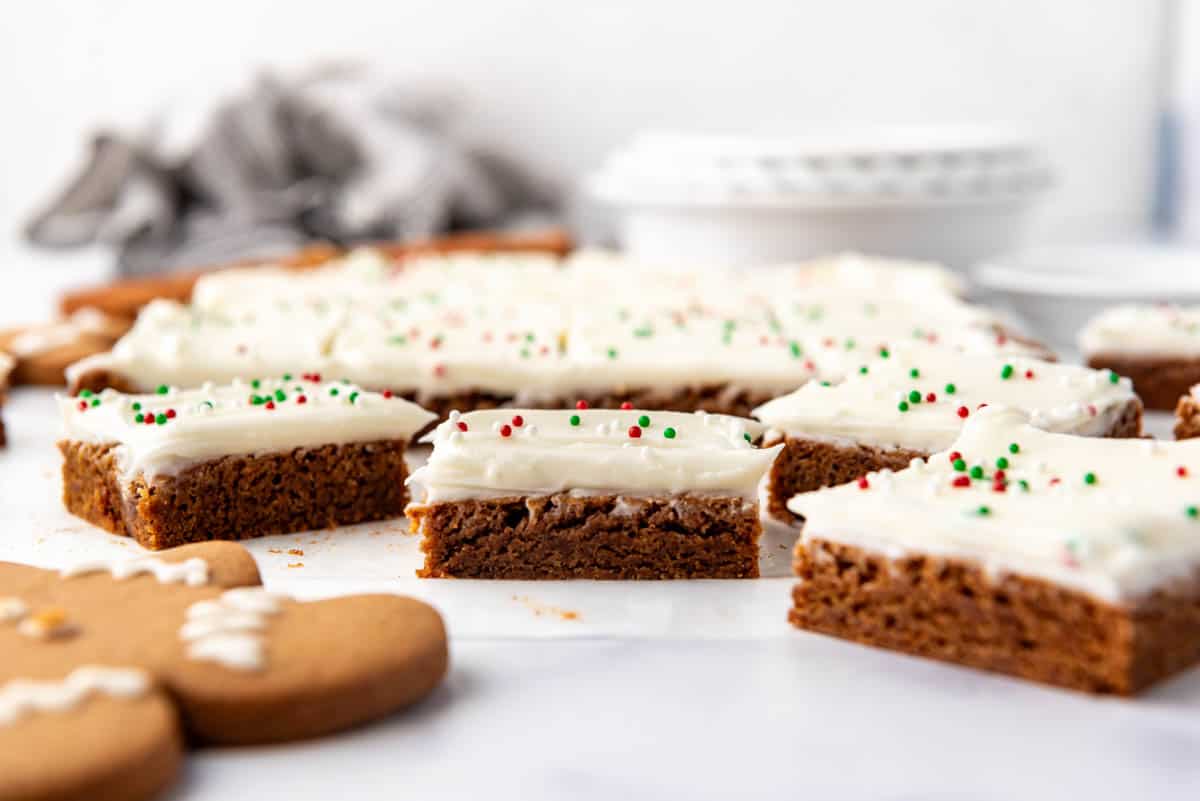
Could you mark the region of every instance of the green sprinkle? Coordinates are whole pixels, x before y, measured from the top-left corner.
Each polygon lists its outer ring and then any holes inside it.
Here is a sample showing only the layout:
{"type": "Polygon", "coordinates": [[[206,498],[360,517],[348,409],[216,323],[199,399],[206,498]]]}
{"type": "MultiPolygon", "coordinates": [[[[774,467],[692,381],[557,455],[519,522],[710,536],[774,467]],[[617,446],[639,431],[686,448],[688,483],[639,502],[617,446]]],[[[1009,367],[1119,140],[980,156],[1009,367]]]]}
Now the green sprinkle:
{"type": "Polygon", "coordinates": [[[611,347],[607,349],[607,355],[609,359],[616,359],[618,356],[618,352],[616,348],[611,347]]]}
{"type": "Polygon", "coordinates": [[[79,394],[83,398],[91,398],[94,393],[89,389],[82,389],[79,394]]]}
{"type": "Polygon", "coordinates": [[[979,480],[984,478],[984,469],[980,466],[976,465],[970,469],[969,474],[972,479],[979,480]]]}
{"type": "Polygon", "coordinates": [[[996,461],[996,467],[1001,470],[1009,468],[1009,460],[1005,457],[1001,456],[996,461]]]}
{"type": "Polygon", "coordinates": [[[92,407],[96,407],[100,405],[101,401],[97,398],[93,398],[95,399],[92,399],[90,404],[92,407]]]}
{"type": "Polygon", "coordinates": [[[1111,370],[1108,371],[1108,376],[1110,383],[1115,384],[1119,383],[1120,377],[1118,374],[1111,370]]]}
{"type": "Polygon", "coordinates": [[[649,416],[645,415],[641,415],[638,419],[638,425],[643,428],[645,428],[649,426],[651,422],[649,416]]]}
{"type": "Polygon", "coordinates": [[[915,379],[920,377],[920,372],[918,368],[913,368],[908,372],[911,378],[915,379]]]}
{"type": "Polygon", "coordinates": [[[334,387],[329,390],[329,394],[332,396],[337,396],[339,393],[339,389],[336,387],[334,387]]]}
{"type": "Polygon", "coordinates": [[[532,332],[528,332],[525,336],[525,341],[530,343],[534,342],[535,338],[534,334],[532,332]]]}
{"type": "Polygon", "coordinates": [[[525,359],[530,358],[530,351],[526,348],[522,348],[520,351],[520,356],[525,359]]]}
{"type": "Polygon", "coordinates": [[[351,404],[356,403],[357,398],[360,394],[356,391],[350,393],[348,399],[351,404]]]}
{"type": "Polygon", "coordinates": [[[952,465],[955,471],[961,472],[966,470],[967,466],[965,460],[961,458],[954,460],[952,465]]]}
{"type": "Polygon", "coordinates": [[[1014,368],[1011,364],[1007,364],[1003,366],[1000,375],[1000,377],[1005,380],[1011,378],[1014,372],[1014,368]]]}
{"type": "Polygon", "coordinates": [[[139,413],[135,415],[133,419],[135,423],[143,423],[144,419],[143,415],[139,413]]]}
{"type": "Polygon", "coordinates": [[[283,381],[291,381],[292,379],[292,374],[288,373],[284,373],[282,377],[283,381]]]}
{"type": "Polygon", "coordinates": [[[947,383],[944,388],[945,393],[951,395],[955,394],[957,390],[956,385],[952,383],[947,383]]]}
{"type": "Polygon", "coordinates": [[[250,397],[250,401],[251,405],[259,405],[264,402],[263,398],[256,394],[252,394],[250,397]]]}
{"type": "Polygon", "coordinates": [[[921,399],[921,395],[919,391],[913,389],[908,395],[908,399],[911,403],[915,404],[920,403],[921,399]]]}
{"type": "Polygon", "coordinates": [[[750,434],[748,433],[744,433],[743,436],[745,440],[749,443],[752,443],[752,439],[750,434]]]}
{"type": "Polygon", "coordinates": [[[261,384],[260,380],[256,379],[255,379],[250,382],[252,383],[251,384],[252,388],[256,389],[260,388],[261,384]]]}
{"type": "Polygon", "coordinates": [[[570,415],[569,421],[571,426],[579,426],[581,422],[581,419],[579,415],[570,415]]]}
{"type": "Polygon", "coordinates": [[[155,418],[155,422],[159,425],[165,425],[168,419],[164,413],[158,413],[155,418]]]}
{"type": "Polygon", "coordinates": [[[881,358],[886,359],[890,357],[890,351],[886,348],[880,348],[878,353],[881,358]]]}
{"type": "Polygon", "coordinates": [[[1008,449],[1011,454],[1016,454],[1020,452],[1020,447],[1018,443],[1014,442],[1009,444],[1008,449]]]}
{"type": "Polygon", "coordinates": [[[900,412],[907,412],[909,409],[909,405],[907,401],[900,401],[897,407],[900,412]]]}
{"type": "Polygon", "coordinates": [[[1084,483],[1088,485],[1092,485],[1096,484],[1097,480],[1096,475],[1092,472],[1088,472],[1083,476],[1084,483]]]}
{"type": "Polygon", "coordinates": [[[406,344],[407,340],[406,336],[402,335],[395,335],[388,338],[388,343],[394,345],[402,345],[406,344]]]}
{"type": "Polygon", "coordinates": [[[676,435],[676,430],[672,427],[668,427],[664,429],[663,434],[665,438],[670,439],[674,439],[676,435]]]}
{"type": "Polygon", "coordinates": [[[1018,484],[1023,491],[1027,492],[1030,490],[1030,486],[1027,480],[1021,479],[1018,480],[1018,484]]]}
{"type": "Polygon", "coordinates": [[[214,408],[214,404],[209,400],[205,400],[201,402],[201,406],[203,406],[209,409],[214,408]]]}
{"type": "Polygon", "coordinates": [[[844,346],[846,350],[852,350],[856,347],[856,343],[853,338],[849,338],[845,340],[844,346]]]}
{"type": "Polygon", "coordinates": [[[139,402],[134,402],[131,407],[134,411],[140,411],[142,407],[141,403],[139,402]]]}
{"type": "Polygon", "coordinates": [[[991,511],[989,507],[985,505],[981,505],[975,510],[975,514],[980,517],[986,517],[990,515],[991,511]]]}
{"type": "Polygon", "coordinates": [[[789,344],[790,352],[793,358],[800,358],[803,352],[801,347],[799,343],[793,340],[789,344]]]}
{"type": "Polygon", "coordinates": [[[1194,505],[1190,505],[1185,510],[1186,514],[1189,518],[1194,519],[1200,518],[1200,508],[1194,505]]]}
{"type": "Polygon", "coordinates": [[[160,395],[164,395],[168,393],[169,389],[168,385],[159,385],[156,389],[156,393],[160,395]]]}
{"type": "Polygon", "coordinates": [[[831,383],[827,380],[823,380],[818,382],[820,386],[826,387],[830,387],[831,383]]]}
{"type": "Polygon", "coordinates": [[[275,400],[282,402],[286,400],[286,393],[281,389],[277,389],[274,394],[275,400]]]}
{"type": "Polygon", "coordinates": [[[635,328],[633,331],[633,335],[638,338],[650,338],[653,334],[653,329],[649,326],[645,326],[643,327],[635,328]]]}
{"type": "Polygon", "coordinates": [[[859,373],[864,375],[868,374],[869,371],[868,366],[864,365],[859,368],[859,373]]]}

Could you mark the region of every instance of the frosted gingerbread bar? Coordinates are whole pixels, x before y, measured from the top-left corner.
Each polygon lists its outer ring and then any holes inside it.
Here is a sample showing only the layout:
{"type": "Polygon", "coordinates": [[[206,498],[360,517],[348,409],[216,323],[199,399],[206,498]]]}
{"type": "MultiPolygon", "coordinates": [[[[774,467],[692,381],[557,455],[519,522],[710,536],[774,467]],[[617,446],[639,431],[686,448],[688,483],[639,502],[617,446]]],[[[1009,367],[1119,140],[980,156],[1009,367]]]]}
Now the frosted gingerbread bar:
{"type": "Polygon", "coordinates": [[[1002,404],[1029,411],[1033,425],[1047,430],[1093,437],[1136,437],[1141,435],[1142,408],[1129,380],[1111,372],[1024,358],[1001,358],[959,353],[947,348],[909,345],[892,349],[882,348],[866,357],[843,383],[833,386],[815,382],[757,408],[753,415],[768,427],[763,444],[785,446],[764,484],[764,504],[775,519],[789,520],[785,502],[797,493],[853,481],[874,470],[903,468],[912,460],[947,448],[967,421],[987,404],[1002,404]]]}
{"type": "Polygon", "coordinates": [[[1200,382],[1200,307],[1181,307],[1166,305],[1126,305],[1107,309],[1089,321],[1079,336],[1079,347],[1089,366],[1110,369],[1130,377],[1138,394],[1149,409],[1170,411],[1190,387],[1200,382]]]}
{"type": "Polygon", "coordinates": [[[1200,656],[1200,443],[1101,439],[1046,432],[1030,424],[1028,416],[1012,408],[992,407],[972,416],[951,448],[898,472],[882,471],[867,475],[862,482],[795,496],[787,507],[806,521],[795,554],[796,585],[789,620],[799,627],[868,644],[1089,692],[1131,694],[1196,663],[1200,656]]]}
{"type": "Polygon", "coordinates": [[[159,549],[210,539],[238,539],[335,526],[401,516],[406,501],[404,451],[409,439],[433,420],[434,415],[405,400],[367,392],[350,383],[321,381],[318,375],[303,374],[182,391],[162,385],[153,394],[127,395],[111,390],[60,399],[63,428],[63,501],[70,512],[114,533],[131,536],[146,548],[159,549]]]}
{"type": "Polygon", "coordinates": [[[6,399],[9,382],[9,378],[15,364],[15,360],[4,352],[0,352],[0,447],[6,446],[6,434],[2,414],[2,410],[6,399]]]}
{"type": "Polygon", "coordinates": [[[409,480],[423,489],[423,497],[406,510],[413,529],[421,534],[425,561],[421,576],[510,579],[636,579],[745,578],[758,576],[760,525],[755,488],[780,448],[759,449],[753,443],[761,428],[751,420],[701,413],[590,409],[582,401],[576,409],[560,411],[494,410],[453,415],[426,438],[435,446],[429,460],[409,480]]]}

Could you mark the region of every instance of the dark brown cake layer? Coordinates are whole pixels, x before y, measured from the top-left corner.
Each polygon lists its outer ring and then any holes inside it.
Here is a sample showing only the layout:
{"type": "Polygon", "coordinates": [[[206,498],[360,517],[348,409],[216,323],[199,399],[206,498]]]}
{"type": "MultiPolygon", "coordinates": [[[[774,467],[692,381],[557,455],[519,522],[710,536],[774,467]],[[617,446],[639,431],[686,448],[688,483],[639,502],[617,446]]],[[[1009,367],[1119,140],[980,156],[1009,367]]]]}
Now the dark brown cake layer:
{"type": "Polygon", "coordinates": [[[1101,369],[1106,368],[1131,379],[1137,394],[1147,409],[1170,411],[1174,409],[1179,398],[1188,392],[1190,387],[1200,382],[1200,359],[1187,359],[1160,357],[1137,358],[1132,356],[1113,354],[1096,354],[1088,357],[1087,363],[1090,367],[1101,369]]]}
{"type": "Polygon", "coordinates": [[[851,546],[816,538],[798,545],[794,568],[801,581],[794,589],[789,621],[795,626],[861,643],[1089,692],[1129,695],[1200,661],[1200,573],[1185,587],[1156,592],[1131,607],[1109,604],[1079,592],[1038,579],[1009,575],[993,581],[978,567],[965,562],[915,555],[893,560],[851,546]]]}
{"type": "Polygon", "coordinates": [[[68,511],[114,533],[131,536],[145,547],[157,550],[210,539],[237,540],[282,533],[332,527],[401,516],[406,502],[404,442],[390,440],[306,448],[271,454],[222,457],[189,467],[176,474],[147,479],[139,475],[123,486],[115,460],[115,446],[66,441],[58,443],[63,456],[63,499],[68,511]]]}
{"type": "MultiPolygon", "coordinates": [[[[900,448],[887,449],[866,445],[842,445],[826,441],[790,436],[769,435],[762,443],[764,448],[783,442],[784,448],[773,464],[767,478],[768,512],[778,520],[789,521],[795,518],[786,508],[786,502],[796,494],[850,482],[865,474],[883,469],[900,470],[908,466],[913,458],[928,458],[928,452],[900,448]]],[[[1123,410],[1103,436],[1109,438],[1135,438],[1142,436],[1142,406],[1134,399],[1123,410]]]]}
{"type": "Polygon", "coordinates": [[[660,579],[757,577],[761,528],[756,505],[738,497],[686,495],[664,497],[582,496],[559,493],[547,496],[452,501],[410,507],[408,513],[412,529],[420,533],[426,560],[419,576],[501,579],[660,579]]]}
{"type": "Polygon", "coordinates": [[[1175,438],[1179,440],[1200,437],[1200,403],[1189,393],[1179,397],[1175,412],[1176,416],[1176,423],[1174,429],[1175,438]]]}

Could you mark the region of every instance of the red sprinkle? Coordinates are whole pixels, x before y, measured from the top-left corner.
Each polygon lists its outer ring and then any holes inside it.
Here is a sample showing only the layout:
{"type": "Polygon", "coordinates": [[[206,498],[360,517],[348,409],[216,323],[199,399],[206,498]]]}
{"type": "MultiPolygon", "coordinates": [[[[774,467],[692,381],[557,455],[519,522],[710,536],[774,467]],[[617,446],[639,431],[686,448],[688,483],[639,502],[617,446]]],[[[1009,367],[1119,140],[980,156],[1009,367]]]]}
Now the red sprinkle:
{"type": "Polygon", "coordinates": [[[1007,337],[1003,334],[998,334],[996,337],[996,345],[1003,345],[1007,343],[1007,337]]]}
{"type": "Polygon", "coordinates": [[[519,427],[523,426],[524,421],[522,415],[514,415],[511,420],[512,426],[519,427]]]}
{"type": "Polygon", "coordinates": [[[381,394],[385,399],[389,399],[393,397],[393,391],[384,389],[381,394]]]}
{"type": "Polygon", "coordinates": [[[803,365],[805,370],[810,371],[810,372],[815,371],[815,364],[810,360],[806,360],[803,365]]]}
{"type": "Polygon", "coordinates": [[[936,394],[932,392],[928,392],[925,399],[927,403],[932,403],[936,402],[937,398],[936,394]]]}
{"type": "Polygon", "coordinates": [[[969,415],[969,409],[965,406],[960,406],[957,410],[957,415],[961,418],[967,418],[969,415]]]}
{"type": "Polygon", "coordinates": [[[590,407],[586,400],[577,400],[575,407],[578,410],[586,410],[590,407]]]}
{"type": "Polygon", "coordinates": [[[952,482],[952,486],[958,488],[963,488],[971,486],[971,479],[967,476],[961,475],[954,478],[952,482]]]}
{"type": "Polygon", "coordinates": [[[468,431],[468,424],[460,420],[456,424],[458,430],[464,432],[468,431]]]}
{"type": "Polygon", "coordinates": [[[641,427],[634,425],[629,427],[628,432],[628,436],[631,438],[640,438],[642,433],[641,427]]]}
{"type": "Polygon", "coordinates": [[[545,356],[549,354],[550,350],[548,346],[542,345],[539,349],[539,355],[545,356]]]}
{"type": "Polygon", "coordinates": [[[430,348],[435,350],[439,348],[442,343],[441,337],[434,337],[429,344],[430,348]]]}
{"type": "Polygon", "coordinates": [[[307,400],[305,395],[299,395],[296,399],[296,404],[306,404],[307,400]]]}
{"type": "Polygon", "coordinates": [[[1007,484],[1002,481],[998,481],[993,484],[992,488],[994,492],[1001,493],[1006,491],[1007,484]]]}
{"type": "Polygon", "coordinates": [[[155,422],[155,415],[147,413],[144,417],[144,423],[148,425],[153,425],[155,422]]]}
{"type": "Polygon", "coordinates": [[[1057,477],[1050,479],[1049,485],[1056,485],[1060,483],[1061,483],[1061,479],[1057,477]]]}
{"type": "Polygon", "coordinates": [[[172,408],[170,408],[165,411],[165,416],[169,419],[174,419],[176,416],[176,411],[172,408]]]}
{"type": "Polygon", "coordinates": [[[962,458],[961,452],[957,451],[952,451],[949,455],[949,461],[952,463],[962,458]]]}
{"type": "Polygon", "coordinates": [[[833,347],[834,343],[833,339],[828,337],[823,339],[823,343],[824,347],[828,348],[833,347]]]}
{"type": "Polygon", "coordinates": [[[500,427],[499,432],[502,437],[510,437],[512,433],[512,429],[509,425],[505,424],[500,427]]]}
{"type": "Polygon", "coordinates": [[[80,411],[86,411],[88,406],[86,401],[79,401],[77,405],[80,411]]]}
{"type": "Polygon", "coordinates": [[[1025,373],[1026,379],[1033,379],[1035,376],[1033,369],[1027,369],[1025,373]]]}
{"type": "Polygon", "coordinates": [[[629,401],[624,401],[620,406],[620,410],[629,410],[633,409],[633,404],[629,401]]]}
{"type": "Polygon", "coordinates": [[[868,477],[864,475],[865,476],[860,476],[857,480],[857,486],[861,489],[865,490],[870,488],[868,477]]]}
{"type": "Polygon", "coordinates": [[[1184,466],[1180,466],[1176,470],[1177,477],[1184,478],[1188,476],[1188,469],[1184,466]]]}
{"type": "Polygon", "coordinates": [[[446,374],[446,369],[445,365],[439,363],[433,367],[433,374],[437,377],[442,377],[446,374]]]}
{"type": "Polygon", "coordinates": [[[997,470],[994,474],[994,481],[1002,481],[1006,479],[1006,472],[1003,470],[997,470]]]}
{"type": "Polygon", "coordinates": [[[265,409],[271,410],[275,409],[275,405],[274,401],[268,401],[265,405],[265,409]]]}

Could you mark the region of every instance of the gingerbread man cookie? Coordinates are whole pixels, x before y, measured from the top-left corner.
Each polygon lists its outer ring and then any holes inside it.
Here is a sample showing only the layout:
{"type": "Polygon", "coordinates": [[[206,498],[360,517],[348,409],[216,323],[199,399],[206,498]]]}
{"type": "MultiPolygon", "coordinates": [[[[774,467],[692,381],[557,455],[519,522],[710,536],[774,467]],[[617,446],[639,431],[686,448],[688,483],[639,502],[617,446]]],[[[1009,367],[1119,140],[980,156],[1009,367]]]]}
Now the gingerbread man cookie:
{"type": "Polygon", "coordinates": [[[171,784],[182,762],[184,742],[238,744],[277,742],[329,733],[380,717],[425,697],[442,679],[448,662],[445,632],[439,613],[420,601],[391,595],[360,595],[303,604],[263,591],[255,561],[242,546],[227,541],[196,544],[128,560],[86,562],[59,572],[0,562],[0,752],[0,799],[143,799],[171,784]]]}

